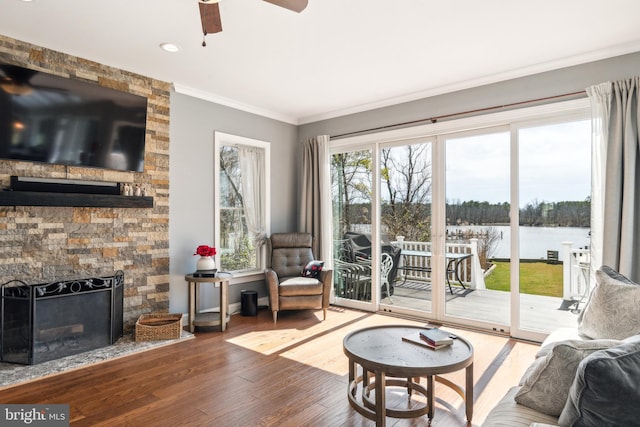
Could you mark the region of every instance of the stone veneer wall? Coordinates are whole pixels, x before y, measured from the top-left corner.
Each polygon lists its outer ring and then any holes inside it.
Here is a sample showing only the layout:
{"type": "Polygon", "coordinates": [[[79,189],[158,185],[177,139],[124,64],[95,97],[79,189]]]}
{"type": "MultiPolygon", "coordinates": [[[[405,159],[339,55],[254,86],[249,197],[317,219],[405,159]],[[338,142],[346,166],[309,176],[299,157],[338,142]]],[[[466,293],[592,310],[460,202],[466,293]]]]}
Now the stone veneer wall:
{"type": "Polygon", "coordinates": [[[100,208],[0,206],[0,284],[12,279],[21,279],[30,284],[62,279],[109,275],[121,269],[125,274],[124,316],[125,329],[131,329],[141,313],[167,311],[169,307],[169,98],[170,84],[23,42],[0,35],[0,58],[18,65],[89,82],[148,97],[145,162],[144,172],[140,173],[0,160],[0,185],[7,187],[11,175],[38,177],[62,178],[131,183],[143,185],[154,199],[154,208],[100,208]]]}

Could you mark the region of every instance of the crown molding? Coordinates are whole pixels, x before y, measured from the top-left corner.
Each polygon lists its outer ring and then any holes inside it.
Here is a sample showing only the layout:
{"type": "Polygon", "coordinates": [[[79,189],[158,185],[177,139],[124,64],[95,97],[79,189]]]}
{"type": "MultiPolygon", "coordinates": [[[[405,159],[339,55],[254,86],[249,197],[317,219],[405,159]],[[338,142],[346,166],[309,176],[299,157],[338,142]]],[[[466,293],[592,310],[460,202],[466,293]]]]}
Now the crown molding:
{"type": "Polygon", "coordinates": [[[190,96],[249,113],[280,121],[294,125],[298,125],[299,123],[296,117],[276,112],[240,102],[232,99],[227,98],[211,93],[177,83],[173,83],[174,92],[190,96]]]}

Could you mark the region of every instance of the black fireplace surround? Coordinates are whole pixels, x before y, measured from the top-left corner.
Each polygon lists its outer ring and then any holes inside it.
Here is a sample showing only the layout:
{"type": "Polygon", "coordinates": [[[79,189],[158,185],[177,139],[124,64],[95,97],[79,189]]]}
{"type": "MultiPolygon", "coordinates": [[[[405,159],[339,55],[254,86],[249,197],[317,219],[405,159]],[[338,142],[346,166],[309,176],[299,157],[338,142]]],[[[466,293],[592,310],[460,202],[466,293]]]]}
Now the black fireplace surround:
{"type": "Polygon", "coordinates": [[[36,364],[114,344],[123,334],[123,314],[124,272],[118,271],[112,276],[67,280],[31,285],[19,280],[13,280],[1,285],[0,354],[0,361],[4,362],[24,364],[36,364]]]}

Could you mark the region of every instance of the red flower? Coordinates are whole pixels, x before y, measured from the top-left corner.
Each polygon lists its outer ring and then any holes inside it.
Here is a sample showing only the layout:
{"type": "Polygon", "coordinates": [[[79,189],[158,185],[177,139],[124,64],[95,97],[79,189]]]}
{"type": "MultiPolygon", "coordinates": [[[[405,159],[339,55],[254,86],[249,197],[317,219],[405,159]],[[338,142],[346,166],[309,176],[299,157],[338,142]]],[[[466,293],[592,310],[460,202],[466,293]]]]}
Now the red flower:
{"type": "Polygon", "coordinates": [[[196,252],[194,255],[207,256],[215,256],[217,252],[215,247],[211,247],[206,245],[201,245],[197,247],[196,252]]]}

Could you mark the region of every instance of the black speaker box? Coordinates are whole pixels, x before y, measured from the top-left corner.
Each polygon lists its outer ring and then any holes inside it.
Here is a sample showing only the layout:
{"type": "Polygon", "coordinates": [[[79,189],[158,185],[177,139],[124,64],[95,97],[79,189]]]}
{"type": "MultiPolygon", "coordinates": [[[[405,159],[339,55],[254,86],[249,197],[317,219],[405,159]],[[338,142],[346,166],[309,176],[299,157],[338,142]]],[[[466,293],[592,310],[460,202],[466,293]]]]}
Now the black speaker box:
{"type": "Polygon", "coordinates": [[[110,182],[59,179],[51,178],[38,178],[11,176],[10,187],[12,191],[42,192],[61,193],[106,194],[119,195],[121,192],[120,187],[120,183],[110,182]]]}

